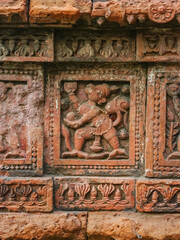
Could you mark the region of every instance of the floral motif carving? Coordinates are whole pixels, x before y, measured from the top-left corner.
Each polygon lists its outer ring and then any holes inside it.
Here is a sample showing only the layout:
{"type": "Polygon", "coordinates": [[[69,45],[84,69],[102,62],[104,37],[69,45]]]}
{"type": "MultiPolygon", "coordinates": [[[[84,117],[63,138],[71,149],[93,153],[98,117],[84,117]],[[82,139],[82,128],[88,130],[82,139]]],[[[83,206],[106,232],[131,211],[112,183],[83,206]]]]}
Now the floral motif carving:
{"type": "Polygon", "coordinates": [[[65,34],[67,35],[61,36],[61,41],[57,43],[57,60],[62,61],[70,59],[76,60],[77,59],[83,59],[83,61],[89,60],[87,59],[94,60],[104,60],[109,61],[110,58],[112,62],[113,61],[121,61],[119,60],[127,61],[132,60],[134,56],[135,48],[135,44],[133,38],[127,36],[113,37],[109,36],[104,38],[100,36],[94,37],[92,36],[95,35],[85,37],[85,36],[72,36],[72,32],[70,37],[68,37],[69,33],[65,34]]]}
{"type": "Polygon", "coordinates": [[[0,61],[5,61],[3,60],[10,61],[52,61],[53,59],[53,51],[52,32],[42,32],[42,34],[36,35],[38,34],[31,35],[31,32],[27,32],[19,31],[19,35],[13,31],[8,31],[8,33],[1,30],[0,35],[0,61]]]}
{"type": "Polygon", "coordinates": [[[180,47],[179,49],[180,42],[180,38],[178,33],[168,33],[166,34],[162,33],[158,33],[152,32],[151,34],[141,33],[138,34],[138,39],[137,37],[138,42],[137,46],[138,46],[137,52],[137,56],[140,60],[145,61],[162,61],[166,60],[170,61],[179,60],[180,58],[180,47]]]}
{"type": "Polygon", "coordinates": [[[11,179],[1,179],[0,184],[0,209],[3,209],[11,211],[34,211],[47,212],[52,210],[52,180],[50,179],[39,179],[33,178],[35,179],[23,179],[19,180],[11,179]]]}
{"type": "Polygon", "coordinates": [[[166,23],[170,21],[174,18],[175,14],[175,9],[172,5],[168,4],[158,3],[160,4],[154,4],[150,5],[148,13],[150,19],[155,22],[160,23],[166,23]]]}
{"type": "Polygon", "coordinates": [[[81,210],[86,209],[105,209],[109,210],[114,209],[121,210],[125,208],[129,208],[133,207],[134,201],[133,193],[134,189],[134,180],[122,180],[112,179],[114,180],[106,179],[102,180],[101,178],[98,178],[98,182],[96,182],[96,179],[90,178],[89,179],[85,178],[80,179],[72,178],[69,179],[65,178],[56,178],[55,181],[56,190],[55,195],[55,203],[57,209],[77,209],[81,210]]]}
{"type": "Polygon", "coordinates": [[[139,211],[152,212],[179,212],[180,210],[180,205],[179,201],[180,189],[179,181],[154,180],[156,181],[147,181],[141,182],[140,180],[137,184],[137,208],[139,211]]]}

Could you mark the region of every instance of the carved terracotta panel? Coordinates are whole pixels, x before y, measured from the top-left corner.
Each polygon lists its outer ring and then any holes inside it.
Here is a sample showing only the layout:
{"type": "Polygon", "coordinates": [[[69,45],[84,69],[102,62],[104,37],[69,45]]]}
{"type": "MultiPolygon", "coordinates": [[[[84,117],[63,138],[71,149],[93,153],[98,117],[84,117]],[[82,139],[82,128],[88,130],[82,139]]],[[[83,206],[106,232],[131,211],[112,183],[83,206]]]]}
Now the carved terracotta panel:
{"type": "Polygon", "coordinates": [[[22,67],[19,65],[9,65],[5,66],[1,66],[0,69],[0,124],[1,127],[0,132],[0,173],[8,175],[14,174],[23,175],[41,175],[43,170],[42,162],[43,148],[43,120],[44,82],[42,69],[32,65],[22,67]]]}
{"type": "Polygon", "coordinates": [[[159,24],[167,23],[171,21],[176,18],[179,23],[179,15],[180,9],[179,11],[180,4],[178,0],[171,0],[173,1],[165,0],[158,1],[146,0],[131,0],[133,1],[125,0],[120,1],[116,0],[111,1],[105,0],[93,0],[92,16],[96,18],[97,22],[100,26],[104,23],[105,19],[111,22],[116,22],[123,26],[129,24],[133,24],[138,23],[143,24],[148,21],[149,24],[153,24],[149,20],[159,24]]]}
{"type": "Polygon", "coordinates": [[[53,205],[53,182],[51,178],[21,178],[17,179],[13,178],[1,178],[0,181],[0,207],[1,211],[12,211],[41,212],[48,212],[52,211],[53,205]]]}
{"type": "Polygon", "coordinates": [[[135,180],[131,179],[111,178],[95,178],[97,177],[88,178],[60,177],[55,179],[55,205],[57,209],[66,210],[87,210],[85,209],[92,210],[115,210],[132,209],[134,206],[134,194],[135,180]]]}
{"type": "Polygon", "coordinates": [[[138,33],[137,36],[137,60],[150,62],[167,61],[172,61],[172,62],[176,61],[180,61],[180,36],[178,32],[173,32],[165,31],[157,30],[159,31],[138,33]]]}
{"type": "Polygon", "coordinates": [[[48,30],[49,31],[28,31],[26,31],[18,29],[14,30],[1,30],[0,33],[0,61],[11,61],[15,62],[24,61],[53,61],[54,59],[53,36],[53,32],[48,30]]]}
{"type": "Polygon", "coordinates": [[[46,89],[45,123],[46,145],[45,161],[50,169],[59,170],[73,175],[80,174],[126,174],[130,175],[139,173],[144,157],[144,135],[145,91],[145,79],[144,70],[140,67],[135,68],[132,66],[117,65],[113,67],[107,65],[96,68],[90,66],[86,68],[79,65],[76,69],[72,67],[49,73],[46,89]]]}
{"type": "Polygon", "coordinates": [[[121,33],[114,31],[104,33],[100,32],[94,32],[90,31],[86,32],[78,31],[73,32],[71,31],[56,32],[55,44],[56,48],[55,58],[59,61],[101,61],[111,62],[130,61],[134,60],[135,56],[135,36],[134,32],[126,33],[121,33]]]}
{"type": "Polygon", "coordinates": [[[180,68],[173,66],[158,66],[156,67],[149,68],[148,75],[148,87],[147,110],[147,123],[146,127],[147,133],[146,143],[147,147],[146,156],[146,172],[147,176],[151,177],[156,176],[167,176],[180,177],[180,68]]]}
{"type": "Polygon", "coordinates": [[[139,180],[137,181],[136,196],[136,206],[139,211],[150,212],[180,212],[180,181],[178,180],[139,180]]]}

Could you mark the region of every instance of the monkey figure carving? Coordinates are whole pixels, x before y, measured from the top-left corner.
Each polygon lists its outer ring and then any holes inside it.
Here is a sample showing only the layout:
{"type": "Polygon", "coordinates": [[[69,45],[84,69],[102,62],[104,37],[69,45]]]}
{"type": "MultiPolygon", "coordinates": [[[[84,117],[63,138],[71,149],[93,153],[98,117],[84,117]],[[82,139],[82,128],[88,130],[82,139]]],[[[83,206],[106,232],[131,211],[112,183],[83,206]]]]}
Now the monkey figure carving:
{"type": "MultiPolygon", "coordinates": [[[[108,159],[119,158],[127,158],[128,155],[125,149],[120,147],[119,139],[117,135],[117,131],[115,127],[122,123],[128,130],[128,118],[129,100],[127,96],[122,97],[118,96],[113,98],[110,102],[103,106],[107,101],[111,94],[119,90],[119,87],[114,86],[110,86],[105,83],[96,85],[92,84],[87,84],[84,90],[87,100],[81,102],[75,93],[77,89],[77,82],[72,82],[70,83],[64,83],[64,91],[68,94],[71,105],[71,111],[69,111],[64,119],[64,123],[62,126],[62,131],[68,151],[63,152],[62,156],[66,158],[67,157],[76,157],[90,159],[102,158],[108,157],[108,159]],[[95,153],[91,153],[82,151],[83,146],[87,140],[94,140],[93,144],[89,149],[95,153]],[[110,146],[112,148],[111,152],[106,151],[100,146],[100,142],[103,138],[110,146]],[[74,135],[74,150],[70,145],[70,133],[68,128],[75,130],[74,135]],[[115,113],[117,114],[117,118],[114,122],[109,115],[115,113]]],[[[125,88],[124,91],[128,91],[125,88]]]]}

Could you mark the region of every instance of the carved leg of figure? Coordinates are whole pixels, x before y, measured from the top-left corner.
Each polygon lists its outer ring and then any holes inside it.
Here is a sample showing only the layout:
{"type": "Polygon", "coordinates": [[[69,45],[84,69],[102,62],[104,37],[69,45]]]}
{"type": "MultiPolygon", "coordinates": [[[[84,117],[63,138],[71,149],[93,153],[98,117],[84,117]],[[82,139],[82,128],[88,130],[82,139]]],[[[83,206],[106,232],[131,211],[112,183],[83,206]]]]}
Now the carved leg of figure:
{"type": "Polygon", "coordinates": [[[89,154],[82,151],[81,151],[85,141],[86,140],[92,139],[94,137],[93,133],[94,129],[90,127],[83,127],[85,128],[81,128],[77,130],[76,129],[74,140],[75,149],[73,151],[69,152],[65,152],[61,155],[64,157],[74,157],[85,158],[87,159],[89,155],[89,154]]]}
{"type": "Polygon", "coordinates": [[[103,135],[103,136],[113,148],[114,149],[109,155],[108,159],[111,159],[118,155],[122,155],[126,157],[128,156],[125,150],[120,148],[119,147],[119,141],[117,135],[116,130],[113,126],[107,133],[103,135]]]}
{"type": "Polygon", "coordinates": [[[124,114],[123,119],[124,125],[127,130],[129,129],[129,127],[128,122],[129,124],[128,119],[128,113],[127,110],[124,114]]]}
{"type": "Polygon", "coordinates": [[[96,153],[101,151],[103,148],[102,148],[100,143],[101,137],[96,135],[95,138],[95,139],[92,146],[90,146],[90,149],[94,152],[96,153]]]}
{"type": "Polygon", "coordinates": [[[5,149],[3,142],[3,137],[4,136],[0,135],[0,153],[4,153],[6,151],[6,147],[5,149]]]}

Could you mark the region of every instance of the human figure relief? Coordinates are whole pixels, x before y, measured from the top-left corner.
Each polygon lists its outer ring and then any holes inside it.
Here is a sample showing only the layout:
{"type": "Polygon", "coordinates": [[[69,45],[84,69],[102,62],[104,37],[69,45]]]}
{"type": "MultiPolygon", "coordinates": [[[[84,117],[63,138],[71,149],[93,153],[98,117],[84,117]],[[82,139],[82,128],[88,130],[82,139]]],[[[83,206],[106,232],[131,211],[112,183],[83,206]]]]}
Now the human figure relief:
{"type": "Polygon", "coordinates": [[[167,158],[168,160],[175,159],[180,159],[180,82],[173,82],[167,85],[167,121],[166,140],[166,155],[168,155],[167,158]]]}
{"type": "Polygon", "coordinates": [[[0,112],[1,117],[0,120],[0,127],[1,125],[0,132],[0,158],[5,159],[21,158],[25,158],[25,152],[23,148],[22,150],[22,136],[20,136],[19,131],[20,126],[23,118],[23,114],[18,120],[18,114],[22,112],[22,108],[20,106],[20,102],[19,104],[17,96],[18,90],[18,86],[15,90],[13,83],[8,83],[0,82],[0,107],[1,105],[0,112]]]}
{"type": "Polygon", "coordinates": [[[77,157],[89,159],[102,158],[108,157],[108,159],[119,158],[127,158],[128,156],[124,148],[120,148],[119,139],[117,135],[117,132],[115,127],[123,122],[128,127],[126,114],[129,108],[129,100],[125,98],[120,99],[119,97],[116,97],[110,102],[106,105],[105,110],[99,106],[106,103],[107,99],[112,93],[117,91],[120,87],[112,86],[110,87],[109,85],[104,83],[99,85],[89,84],[86,86],[84,90],[87,96],[87,101],[81,102],[79,100],[75,93],[77,89],[77,83],[75,82],[64,83],[64,90],[68,95],[72,106],[75,111],[68,112],[64,120],[65,125],[62,125],[62,134],[65,138],[66,145],[69,151],[64,152],[62,155],[64,157],[77,157]],[[91,154],[82,151],[83,146],[85,142],[92,139],[94,139],[93,145],[89,147],[95,154],[91,154]],[[107,141],[113,150],[110,152],[102,151],[103,149],[100,144],[101,138],[107,141]],[[74,140],[74,149],[71,148],[69,138],[69,132],[68,127],[75,129],[74,140]],[[117,112],[117,120],[113,122],[109,114],[113,114],[117,112]],[[125,113],[122,117],[122,112],[125,113]]]}

